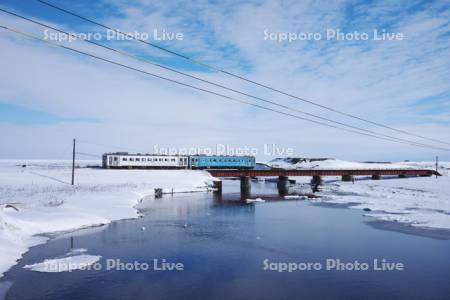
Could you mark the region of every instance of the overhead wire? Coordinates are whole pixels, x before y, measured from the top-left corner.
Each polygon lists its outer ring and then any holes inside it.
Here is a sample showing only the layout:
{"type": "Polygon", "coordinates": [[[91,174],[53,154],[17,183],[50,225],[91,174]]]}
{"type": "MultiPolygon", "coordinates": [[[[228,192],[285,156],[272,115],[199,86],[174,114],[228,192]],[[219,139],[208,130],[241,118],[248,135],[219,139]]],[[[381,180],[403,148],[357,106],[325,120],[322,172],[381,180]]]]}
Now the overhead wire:
{"type": "Polygon", "coordinates": [[[408,143],[412,143],[423,146],[428,146],[428,145],[405,139],[377,132],[367,129],[355,126],[323,117],[291,107],[247,93],[198,77],[154,62],[149,60],[114,48],[86,39],[81,39],[73,33],[69,33],[65,31],[49,25],[15,13],[1,8],[0,11],[39,25],[67,35],[83,41],[108,50],[117,53],[126,57],[158,67],[205,83],[219,87],[226,90],[230,91],[276,106],[321,120],[347,127],[353,129],[362,131],[370,134],[398,140],[408,143]]]}
{"type": "Polygon", "coordinates": [[[89,57],[121,67],[141,73],[186,87],[201,91],[235,102],[248,105],[280,114],[328,127],[343,130],[350,132],[375,138],[419,147],[435,149],[445,151],[450,151],[450,149],[438,147],[430,145],[415,143],[404,142],[399,140],[381,137],[374,135],[361,132],[346,128],[340,127],[310,119],[305,118],[286,112],[277,110],[257,104],[238,99],[206,89],[172,79],[142,70],[95,55],[50,41],[12,28],[0,25],[0,28],[2,28],[20,35],[36,40],[42,41],[51,45],[75,52],[89,57]]]}
{"type": "Polygon", "coordinates": [[[69,10],[43,0],[35,0],[42,4],[78,18],[90,23],[115,32],[129,38],[145,44],[152,47],[178,57],[189,61],[195,64],[220,73],[225,74],[252,84],[272,91],[283,95],[335,113],[374,125],[380,127],[418,138],[443,144],[450,145],[450,143],[437,139],[428,137],[390,126],[351,114],[301,97],[295,95],[256,81],[252,80],[248,78],[223,69],[193,58],[162,46],[137,37],[133,35],[112,27],[93,20],[76,13],[69,10]]]}

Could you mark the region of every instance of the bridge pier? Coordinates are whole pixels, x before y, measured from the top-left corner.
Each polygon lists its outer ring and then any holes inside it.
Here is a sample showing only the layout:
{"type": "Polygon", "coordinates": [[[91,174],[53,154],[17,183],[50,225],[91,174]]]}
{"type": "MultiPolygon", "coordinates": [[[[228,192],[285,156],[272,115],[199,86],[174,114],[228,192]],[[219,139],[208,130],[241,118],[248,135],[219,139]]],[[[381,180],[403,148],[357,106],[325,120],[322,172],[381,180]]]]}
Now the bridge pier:
{"type": "Polygon", "coordinates": [[[277,184],[278,192],[279,196],[284,196],[288,194],[289,189],[288,184],[289,184],[289,180],[287,176],[279,176],[277,184]]]}
{"type": "Polygon", "coordinates": [[[353,175],[345,174],[343,176],[342,174],[341,180],[344,182],[352,182],[354,181],[354,177],[353,175]]]}
{"type": "Polygon", "coordinates": [[[311,180],[310,185],[311,183],[311,188],[313,192],[314,193],[319,191],[319,186],[322,185],[323,181],[322,182],[322,177],[318,175],[314,175],[311,180]]]}
{"type": "Polygon", "coordinates": [[[249,197],[250,197],[251,191],[251,177],[247,176],[243,176],[241,177],[240,178],[240,183],[241,199],[245,200],[246,199],[249,197]]]}
{"type": "Polygon", "coordinates": [[[372,176],[372,180],[380,180],[381,178],[382,177],[378,174],[373,174],[372,176]]]}
{"type": "Polygon", "coordinates": [[[311,184],[318,185],[322,185],[323,183],[322,176],[318,175],[315,175],[312,177],[311,184]]]}
{"type": "Polygon", "coordinates": [[[214,187],[215,189],[214,193],[220,195],[222,194],[222,181],[218,181],[220,180],[212,182],[214,183],[214,187]]]}

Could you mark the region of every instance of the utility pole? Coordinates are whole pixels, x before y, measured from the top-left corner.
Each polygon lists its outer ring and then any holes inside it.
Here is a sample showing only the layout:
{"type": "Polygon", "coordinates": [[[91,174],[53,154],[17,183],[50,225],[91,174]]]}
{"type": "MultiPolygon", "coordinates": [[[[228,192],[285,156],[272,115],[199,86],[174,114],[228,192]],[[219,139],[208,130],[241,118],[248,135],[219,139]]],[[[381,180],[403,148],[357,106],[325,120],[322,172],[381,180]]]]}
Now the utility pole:
{"type": "Polygon", "coordinates": [[[438,156],[436,156],[436,162],[435,166],[436,168],[436,175],[435,173],[436,176],[436,180],[438,177],[437,173],[438,175],[438,156]]]}
{"type": "Polygon", "coordinates": [[[74,177],[75,173],[74,175],[75,169],[75,151],[76,143],[76,139],[73,139],[73,151],[72,155],[73,153],[72,160],[72,176],[71,185],[74,185],[74,177]]]}

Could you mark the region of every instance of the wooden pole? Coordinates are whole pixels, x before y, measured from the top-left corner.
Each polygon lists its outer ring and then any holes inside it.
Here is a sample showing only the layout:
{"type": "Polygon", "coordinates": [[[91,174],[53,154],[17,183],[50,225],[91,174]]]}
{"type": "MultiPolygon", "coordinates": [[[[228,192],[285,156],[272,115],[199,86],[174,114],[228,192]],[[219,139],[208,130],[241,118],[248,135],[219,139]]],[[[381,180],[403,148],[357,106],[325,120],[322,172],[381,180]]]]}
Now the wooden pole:
{"type": "Polygon", "coordinates": [[[74,185],[74,177],[75,173],[74,175],[75,169],[75,153],[76,141],[77,140],[73,139],[73,151],[72,155],[73,153],[72,160],[72,174],[71,185],[74,185]]]}
{"type": "Polygon", "coordinates": [[[436,156],[436,166],[435,164],[436,170],[436,175],[435,173],[436,176],[436,180],[438,177],[437,173],[438,175],[438,156],[436,156]]]}

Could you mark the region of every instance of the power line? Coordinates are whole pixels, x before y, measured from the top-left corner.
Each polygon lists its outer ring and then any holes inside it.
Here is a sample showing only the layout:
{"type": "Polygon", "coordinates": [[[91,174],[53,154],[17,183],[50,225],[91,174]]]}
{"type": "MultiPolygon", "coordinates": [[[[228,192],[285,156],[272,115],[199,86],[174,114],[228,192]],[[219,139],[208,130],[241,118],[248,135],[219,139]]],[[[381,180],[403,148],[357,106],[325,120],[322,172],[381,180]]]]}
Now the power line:
{"type": "Polygon", "coordinates": [[[87,153],[83,152],[75,152],[75,154],[76,154],[89,157],[98,158],[102,158],[102,156],[94,154],[87,153]]]}
{"type": "Polygon", "coordinates": [[[14,29],[3,26],[0,27],[20,35],[47,43],[51,45],[75,52],[99,60],[148,75],[164,80],[211,94],[236,102],[275,112],[284,115],[289,116],[317,124],[358,134],[372,137],[384,140],[405,144],[427,148],[429,148],[446,151],[450,151],[450,149],[444,148],[423,144],[412,142],[404,142],[394,139],[381,137],[345,128],[340,127],[325,123],[305,118],[281,111],[276,110],[263,106],[235,98],[198,87],[161,76],[142,70],[132,67],[110,60],[79,50],[58,44],[14,29]]]}
{"type": "Polygon", "coordinates": [[[128,33],[125,33],[119,30],[95,21],[63,8],[42,0],[35,0],[43,4],[83,20],[95,25],[108,29],[132,39],[148,45],[162,51],[189,61],[193,63],[207,68],[214,71],[228,75],[258,86],[289,97],[321,108],[339,114],[380,127],[392,130],[404,134],[435,142],[450,145],[450,143],[436,139],[427,137],[396,128],[377,122],[376,122],[348,113],[318,103],[292,94],[270,86],[266,84],[260,83],[250,79],[211,65],[164,47],[144,40],[136,37],[128,33]]]}
{"type": "Polygon", "coordinates": [[[84,144],[91,145],[104,148],[112,148],[125,150],[130,151],[138,152],[138,153],[142,152],[142,151],[135,148],[132,148],[120,146],[108,144],[99,143],[87,141],[81,140],[77,140],[78,143],[82,143],[84,144]]]}
{"type": "Polygon", "coordinates": [[[328,127],[346,131],[383,140],[404,144],[426,148],[430,148],[445,151],[450,151],[450,149],[438,147],[430,145],[400,141],[396,139],[386,138],[349,129],[336,126],[326,123],[320,122],[282,111],[277,110],[257,104],[238,99],[222,94],[202,88],[175,80],[158,75],[139,69],[132,67],[107,59],[76,49],[72,48],[37,37],[28,33],[23,32],[4,26],[0,26],[2,28],[15,33],[29,38],[47,43],[53,46],[59,47],[80,54],[105,62],[154,77],[160,79],[207,93],[235,102],[248,105],[280,114],[302,120],[328,127]]]}
{"type": "MultiPolygon", "coordinates": [[[[419,143],[414,141],[376,132],[375,131],[355,126],[323,117],[281,104],[234,89],[187,73],[165,66],[159,64],[146,59],[102,44],[91,41],[88,39],[81,39],[82,41],[92,44],[135,60],[149,64],[184,76],[219,87],[226,90],[230,91],[267,103],[292,111],[318,119],[343,126],[391,139],[395,139],[406,142],[424,146],[428,146],[428,145],[419,143]]],[[[46,24],[18,14],[0,8],[1,11],[44,27],[60,32],[76,39],[79,39],[76,35],[46,24]]]]}

